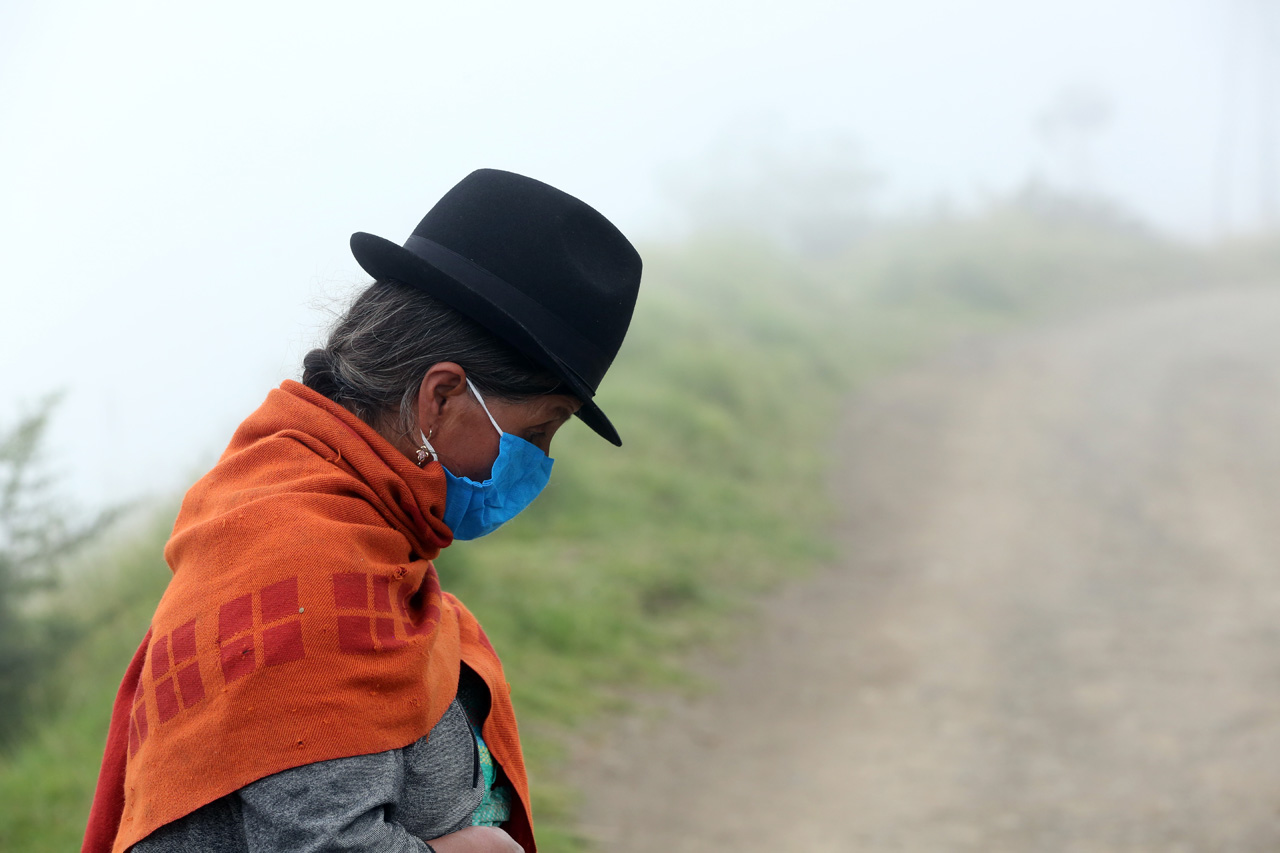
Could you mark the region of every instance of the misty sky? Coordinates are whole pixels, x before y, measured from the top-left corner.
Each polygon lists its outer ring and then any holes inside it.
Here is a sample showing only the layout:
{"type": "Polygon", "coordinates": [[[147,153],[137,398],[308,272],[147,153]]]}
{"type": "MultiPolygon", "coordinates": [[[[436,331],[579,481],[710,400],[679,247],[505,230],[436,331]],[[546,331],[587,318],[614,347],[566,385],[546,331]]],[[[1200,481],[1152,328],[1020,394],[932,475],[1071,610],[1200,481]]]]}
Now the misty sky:
{"type": "Polygon", "coordinates": [[[327,318],[316,306],[366,280],[347,252],[347,236],[360,229],[402,241],[433,201],[472,168],[488,166],[524,172],[584,198],[640,240],[678,233],[685,223],[669,189],[683,177],[713,170],[725,153],[767,147],[799,156],[830,139],[855,139],[866,164],[885,175],[885,209],[923,208],[941,196],[964,208],[1031,178],[1112,195],[1163,230],[1203,240],[1223,223],[1241,228],[1258,222],[1259,77],[1263,74],[1258,2],[1201,0],[893,0],[889,2],[541,2],[273,2],[165,3],[8,0],[0,5],[0,253],[6,333],[0,340],[0,424],[52,389],[67,392],[52,435],[54,464],[72,494],[89,503],[184,487],[210,464],[238,421],[281,379],[296,377],[301,354],[316,343],[327,318]],[[1075,98],[1099,108],[1097,131],[1069,138],[1050,132],[1055,109],[1075,98]]]}

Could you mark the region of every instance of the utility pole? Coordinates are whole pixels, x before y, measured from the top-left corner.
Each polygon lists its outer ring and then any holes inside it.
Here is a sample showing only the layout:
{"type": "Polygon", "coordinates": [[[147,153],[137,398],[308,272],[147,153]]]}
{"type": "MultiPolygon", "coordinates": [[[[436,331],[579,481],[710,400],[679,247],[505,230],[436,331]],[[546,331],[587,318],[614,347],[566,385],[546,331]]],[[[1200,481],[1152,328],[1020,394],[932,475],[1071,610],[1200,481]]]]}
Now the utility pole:
{"type": "Polygon", "coordinates": [[[1241,215],[1247,227],[1251,212],[1234,210],[1237,197],[1242,198],[1247,206],[1256,203],[1257,225],[1268,231],[1280,229],[1280,0],[1233,0],[1228,9],[1224,45],[1223,97],[1215,179],[1215,228],[1221,238],[1237,228],[1236,216],[1241,215]],[[1236,193],[1237,186],[1243,186],[1244,194],[1236,193]]]}
{"type": "Polygon", "coordinates": [[[1226,237],[1232,226],[1231,215],[1233,172],[1233,157],[1236,141],[1238,110],[1236,98],[1241,66],[1240,57],[1243,28],[1242,23],[1243,0],[1233,0],[1228,10],[1224,35],[1224,64],[1222,102],[1222,112],[1217,143],[1214,194],[1214,227],[1219,239],[1226,237]]]}
{"type": "Polygon", "coordinates": [[[1276,167],[1277,123],[1277,56],[1280,51],[1280,33],[1277,29],[1278,10],[1276,0],[1256,0],[1258,6],[1260,46],[1259,57],[1259,200],[1263,227],[1268,231],[1275,231],[1277,224],[1277,171],[1276,167]]]}

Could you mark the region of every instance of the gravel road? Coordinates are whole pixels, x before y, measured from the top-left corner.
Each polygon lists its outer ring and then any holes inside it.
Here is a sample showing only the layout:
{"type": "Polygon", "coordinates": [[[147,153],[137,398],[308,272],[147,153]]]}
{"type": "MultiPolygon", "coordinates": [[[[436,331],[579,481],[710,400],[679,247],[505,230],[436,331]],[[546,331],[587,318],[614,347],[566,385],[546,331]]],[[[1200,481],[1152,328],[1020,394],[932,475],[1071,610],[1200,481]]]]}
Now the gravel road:
{"type": "Polygon", "coordinates": [[[1280,851],[1280,288],[1195,293],[955,348],[944,356],[868,388],[853,401],[832,461],[833,487],[842,508],[842,558],[821,575],[780,592],[730,658],[703,664],[711,691],[625,722],[580,757],[584,828],[607,851],[1163,851],[1280,851]]]}

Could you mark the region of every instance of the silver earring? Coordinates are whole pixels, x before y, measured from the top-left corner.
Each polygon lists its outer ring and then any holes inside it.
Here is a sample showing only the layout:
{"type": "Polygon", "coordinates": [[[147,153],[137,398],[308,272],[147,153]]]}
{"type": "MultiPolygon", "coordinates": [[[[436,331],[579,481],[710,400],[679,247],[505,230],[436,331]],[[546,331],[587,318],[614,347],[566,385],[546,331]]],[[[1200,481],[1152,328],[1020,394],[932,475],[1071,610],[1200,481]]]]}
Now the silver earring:
{"type": "Polygon", "coordinates": [[[420,468],[426,461],[429,457],[433,462],[438,460],[438,455],[430,443],[429,438],[434,435],[434,427],[432,427],[429,434],[423,434],[420,430],[420,436],[423,443],[416,451],[417,463],[420,468]]]}

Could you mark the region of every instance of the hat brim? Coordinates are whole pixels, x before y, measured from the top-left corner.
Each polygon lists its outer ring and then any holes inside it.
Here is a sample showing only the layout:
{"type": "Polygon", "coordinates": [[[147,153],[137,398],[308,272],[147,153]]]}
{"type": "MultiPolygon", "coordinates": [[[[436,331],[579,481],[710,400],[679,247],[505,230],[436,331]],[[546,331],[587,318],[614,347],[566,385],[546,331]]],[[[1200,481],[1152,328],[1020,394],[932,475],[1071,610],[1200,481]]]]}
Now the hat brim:
{"type": "Polygon", "coordinates": [[[622,446],[617,431],[602,410],[593,402],[594,390],[577,376],[518,318],[486,299],[471,287],[400,245],[372,234],[357,232],[351,236],[350,245],[353,255],[362,268],[377,280],[393,280],[415,287],[447,304],[535,362],[553,372],[583,404],[576,415],[596,433],[616,446],[622,446]]]}

